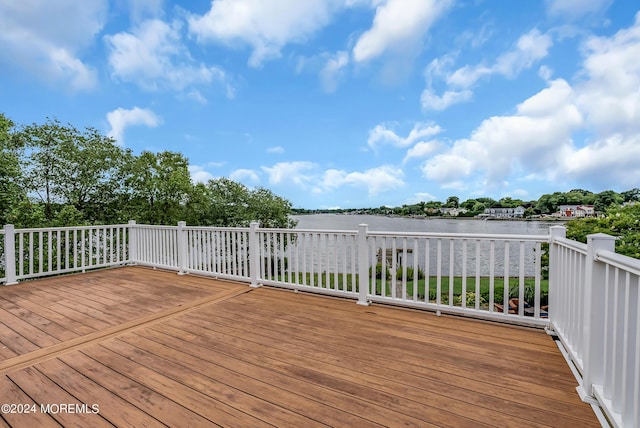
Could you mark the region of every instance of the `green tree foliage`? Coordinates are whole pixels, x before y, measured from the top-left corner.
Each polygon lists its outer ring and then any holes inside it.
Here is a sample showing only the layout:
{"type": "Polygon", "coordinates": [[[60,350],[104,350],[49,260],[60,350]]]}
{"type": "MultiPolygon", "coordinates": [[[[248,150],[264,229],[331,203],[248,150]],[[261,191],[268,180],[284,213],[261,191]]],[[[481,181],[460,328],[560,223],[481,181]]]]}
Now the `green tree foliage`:
{"type": "Polygon", "coordinates": [[[182,220],[194,225],[244,226],[254,219],[266,227],[293,227],[294,223],[288,218],[293,209],[288,201],[263,188],[250,190],[241,184],[225,179],[213,180],[206,184],[193,184],[190,177],[188,160],[182,154],[168,151],[154,153],[147,151],[137,155],[117,145],[111,138],[105,137],[92,127],[80,131],[71,125],[64,125],[55,119],[49,119],[43,124],[34,124],[15,130],[13,122],[0,113],[0,219],[3,224],[11,223],[19,227],[35,227],[122,223],[132,219],[140,223],[173,225],[182,220]]]}
{"type": "Polygon", "coordinates": [[[602,212],[606,211],[610,207],[620,205],[624,200],[623,196],[611,190],[607,190],[602,192],[595,195],[594,207],[597,212],[602,212]]]}
{"type": "Polygon", "coordinates": [[[631,205],[612,207],[607,210],[604,216],[597,218],[590,218],[576,219],[572,220],[567,223],[567,238],[574,239],[586,243],[587,239],[587,235],[597,233],[606,233],[618,237],[616,241],[616,252],[640,259],[640,203],[631,205]]]}
{"type": "Polygon", "coordinates": [[[20,161],[21,148],[19,142],[15,137],[13,131],[14,123],[2,114],[0,114],[0,213],[0,224],[4,224],[8,222],[12,208],[25,199],[25,195],[19,184],[21,176],[20,161]]]}
{"type": "Polygon", "coordinates": [[[640,190],[639,188],[636,188],[620,193],[623,198],[624,202],[635,202],[640,201],[640,190]]]}
{"type": "Polygon", "coordinates": [[[499,200],[497,205],[498,207],[507,208],[515,208],[519,206],[524,206],[525,202],[520,199],[513,199],[510,197],[504,197],[499,200]]]}
{"type": "Polygon", "coordinates": [[[182,154],[168,151],[164,151],[156,154],[145,150],[139,157],[131,156],[125,164],[125,184],[129,199],[124,211],[130,218],[142,223],[167,225],[174,224],[183,219],[186,213],[185,205],[193,188],[188,169],[188,161],[182,154]]]}
{"type": "Polygon", "coordinates": [[[295,226],[295,222],[289,218],[292,208],[290,202],[274,194],[270,190],[262,188],[250,189],[240,183],[224,178],[211,180],[204,184],[197,184],[194,189],[187,204],[187,218],[191,224],[198,224],[227,227],[232,226],[248,226],[251,221],[258,221],[261,227],[290,228],[295,226]]]}

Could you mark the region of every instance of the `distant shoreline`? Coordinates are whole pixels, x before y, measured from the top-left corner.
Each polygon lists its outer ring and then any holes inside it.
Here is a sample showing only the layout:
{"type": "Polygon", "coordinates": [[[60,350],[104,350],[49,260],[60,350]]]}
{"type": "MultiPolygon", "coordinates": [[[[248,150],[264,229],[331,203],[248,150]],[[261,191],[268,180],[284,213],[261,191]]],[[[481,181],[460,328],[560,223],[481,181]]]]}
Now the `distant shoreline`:
{"type": "Polygon", "coordinates": [[[569,221],[571,219],[558,217],[514,218],[485,217],[447,216],[413,216],[391,215],[367,213],[355,213],[347,212],[343,213],[337,212],[309,212],[303,213],[290,214],[296,216],[321,215],[354,216],[359,215],[393,218],[413,219],[418,220],[429,220],[433,219],[446,220],[459,220],[463,221],[470,220],[495,221],[533,221],[556,222],[560,223],[569,221]]]}

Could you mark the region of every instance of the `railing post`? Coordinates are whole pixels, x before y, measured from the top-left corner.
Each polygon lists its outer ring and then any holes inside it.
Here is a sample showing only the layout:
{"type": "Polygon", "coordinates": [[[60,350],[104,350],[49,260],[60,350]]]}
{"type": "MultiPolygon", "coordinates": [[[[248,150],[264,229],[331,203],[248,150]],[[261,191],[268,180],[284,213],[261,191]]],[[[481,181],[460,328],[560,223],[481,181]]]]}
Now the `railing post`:
{"type": "Polygon", "coordinates": [[[249,259],[250,277],[251,281],[250,286],[254,288],[260,287],[262,284],[259,283],[260,257],[260,252],[258,234],[257,228],[258,230],[259,223],[255,221],[250,223],[249,242],[249,253],[250,261],[249,259]]]}
{"type": "Polygon", "coordinates": [[[15,257],[15,238],[14,225],[10,224],[4,226],[4,246],[5,268],[5,274],[6,280],[5,285],[10,285],[17,284],[16,272],[15,257]]]}
{"type": "Polygon", "coordinates": [[[187,275],[187,265],[188,251],[186,231],[185,229],[186,225],[186,221],[179,221],[178,223],[177,234],[178,252],[177,256],[178,260],[178,266],[179,270],[178,275],[187,275]]]}
{"type": "Polygon", "coordinates": [[[357,304],[368,306],[370,303],[368,299],[369,279],[369,259],[367,241],[368,228],[367,224],[360,224],[358,227],[358,250],[357,255],[358,271],[359,281],[358,279],[359,295],[357,304]]]}
{"type": "Polygon", "coordinates": [[[606,267],[595,260],[598,251],[604,250],[609,251],[615,251],[615,237],[601,233],[587,235],[587,253],[585,271],[584,309],[583,328],[583,341],[585,351],[583,361],[583,377],[582,384],[576,389],[584,402],[595,402],[593,395],[593,384],[602,385],[603,381],[604,348],[605,296],[606,267]]]}
{"type": "Polygon", "coordinates": [[[128,258],[127,262],[130,264],[136,264],[138,260],[137,243],[138,237],[136,225],[136,221],[131,219],[128,223],[128,258]]]}
{"type": "Polygon", "coordinates": [[[554,322],[553,313],[554,310],[558,309],[559,302],[558,298],[560,283],[560,271],[559,252],[558,247],[555,243],[556,238],[566,238],[566,226],[550,226],[549,263],[548,270],[549,282],[548,291],[549,321],[553,323],[554,322]]]}

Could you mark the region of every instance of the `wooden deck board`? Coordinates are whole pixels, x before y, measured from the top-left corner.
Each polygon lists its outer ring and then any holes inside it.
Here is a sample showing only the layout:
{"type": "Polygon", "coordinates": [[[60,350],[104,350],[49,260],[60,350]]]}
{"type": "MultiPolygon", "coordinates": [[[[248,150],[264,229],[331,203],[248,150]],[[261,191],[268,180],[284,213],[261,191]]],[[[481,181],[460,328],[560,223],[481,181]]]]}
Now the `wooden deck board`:
{"type": "Polygon", "coordinates": [[[368,307],[356,306],[354,301],[267,288],[251,289],[246,285],[143,268],[129,267],[29,282],[0,289],[0,395],[8,402],[99,404],[99,414],[13,415],[0,415],[0,426],[23,426],[28,422],[43,426],[159,425],[182,426],[505,426],[600,426],[590,407],[579,400],[574,377],[553,340],[542,331],[378,305],[368,307]]]}

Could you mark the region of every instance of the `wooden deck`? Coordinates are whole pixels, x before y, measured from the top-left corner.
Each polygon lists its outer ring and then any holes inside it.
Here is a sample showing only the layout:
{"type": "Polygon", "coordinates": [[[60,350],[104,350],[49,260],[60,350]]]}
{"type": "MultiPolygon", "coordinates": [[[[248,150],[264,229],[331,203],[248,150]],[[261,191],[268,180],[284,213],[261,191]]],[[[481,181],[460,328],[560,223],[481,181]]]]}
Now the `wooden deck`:
{"type": "Polygon", "coordinates": [[[0,426],[243,426],[350,426],[486,427],[600,426],[590,406],[581,402],[575,390],[576,382],[553,340],[542,331],[377,305],[362,307],[352,301],[234,283],[135,267],[127,267],[29,282],[0,288],[0,402],[27,406],[28,414],[0,413],[0,426]]]}

